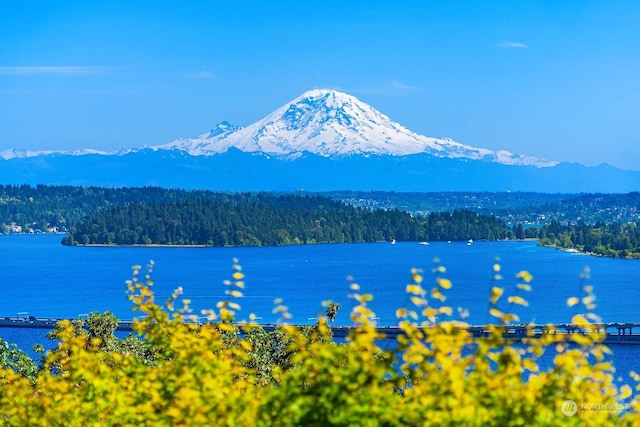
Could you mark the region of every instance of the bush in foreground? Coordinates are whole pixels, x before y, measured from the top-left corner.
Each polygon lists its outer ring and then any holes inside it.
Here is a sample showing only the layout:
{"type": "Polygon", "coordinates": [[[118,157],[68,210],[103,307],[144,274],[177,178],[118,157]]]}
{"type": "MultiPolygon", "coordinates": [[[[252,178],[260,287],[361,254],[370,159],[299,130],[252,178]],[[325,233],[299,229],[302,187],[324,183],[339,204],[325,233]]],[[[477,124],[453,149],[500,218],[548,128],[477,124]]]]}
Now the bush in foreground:
{"type": "MultiPolygon", "coordinates": [[[[264,426],[357,425],[369,426],[464,425],[631,425],[638,422],[639,402],[628,385],[615,386],[613,365],[604,359],[608,350],[602,343],[603,336],[594,325],[599,320],[592,314],[594,298],[588,286],[583,300],[570,299],[567,304],[583,303],[586,314],[572,319],[583,333],[572,334],[570,343],[564,334],[547,333],[535,338],[532,330],[519,344],[504,338],[504,326],[519,321],[516,315],[499,309],[499,304],[527,304],[521,296],[504,297],[502,288],[492,288],[489,311],[496,321],[483,338],[475,338],[463,321],[434,321],[452,315],[452,310],[443,304],[450,282],[442,277],[443,267],[437,267],[435,284],[427,292],[420,271],[414,271],[412,282],[406,286],[412,306],[398,309],[400,334],[393,345],[378,346],[383,337],[369,321],[374,316],[366,306],[372,296],[360,293],[359,285],[351,284],[352,296],[358,303],[351,315],[354,325],[344,345],[333,342],[326,318],[309,328],[283,324],[271,333],[252,322],[253,315],[245,322],[235,323],[244,284],[240,265],[233,265],[233,279],[227,282],[229,299],[203,313],[210,321],[203,324],[196,322],[185,299],[178,309],[179,291],[163,306],[156,303],[152,287],[151,270],[142,278],[138,267],[128,286],[134,309],[143,314],[134,326],[143,341],[113,342],[108,315],[105,330],[94,326],[90,334],[71,322],[61,322],[55,332],[59,347],[47,353],[39,375],[28,375],[6,363],[0,373],[0,418],[5,425],[123,426],[162,425],[202,426],[207,425],[264,426]],[[538,363],[545,352],[555,352],[550,368],[541,369],[538,363]]],[[[517,275],[517,290],[529,291],[531,276],[524,271],[517,275]]],[[[290,314],[279,300],[274,309],[285,323],[290,314]]],[[[493,267],[499,280],[499,265],[493,267]]]]}

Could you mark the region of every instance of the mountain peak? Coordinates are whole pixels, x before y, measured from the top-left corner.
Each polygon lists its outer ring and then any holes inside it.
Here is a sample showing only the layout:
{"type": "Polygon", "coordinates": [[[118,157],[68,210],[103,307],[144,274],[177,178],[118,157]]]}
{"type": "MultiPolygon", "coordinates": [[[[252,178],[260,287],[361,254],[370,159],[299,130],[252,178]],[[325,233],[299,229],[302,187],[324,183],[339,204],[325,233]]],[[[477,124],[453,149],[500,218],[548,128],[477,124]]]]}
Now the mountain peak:
{"type": "Polygon", "coordinates": [[[224,152],[233,147],[245,152],[257,152],[290,158],[296,158],[300,153],[307,152],[326,157],[358,155],[388,155],[395,156],[425,153],[438,157],[464,158],[510,164],[542,166],[553,166],[555,162],[548,162],[504,151],[496,152],[490,150],[468,146],[449,139],[432,138],[416,134],[352,95],[330,89],[312,89],[277,109],[263,119],[244,128],[222,122],[209,132],[192,139],[182,139],[157,147],[161,149],[181,149],[195,155],[212,155],[224,152]]]}
{"type": "Polygon", "coordinates": [[[237,126],[233,125],[226,121],[221,121],[223,122],[218,123],[215,128],[211,129],[211,130],[208,134],[207,138],[212,138],[216,136],[241,129],[239,126],[237,126]]]}
{"type": "Polygon", "coordinates": [[[313,89],[305,92],[297,98],[290,102],[293,104],[307,100],[314,101],[321,101],[328,106],[333,106],[340,105],[346,102],[360,102],[357,98],[342,92],[336,90],[319,88],[317,89],[313,89]]]}
{"type": "Polygon", "coordinates": [[[349,96],[346,94],[332,89],[322,88],[316,88],[307,91],[302,94],[296,99],[313,98],[317,98],[329,96],[336,96],[336,94],[345,96],[349,96]]]}

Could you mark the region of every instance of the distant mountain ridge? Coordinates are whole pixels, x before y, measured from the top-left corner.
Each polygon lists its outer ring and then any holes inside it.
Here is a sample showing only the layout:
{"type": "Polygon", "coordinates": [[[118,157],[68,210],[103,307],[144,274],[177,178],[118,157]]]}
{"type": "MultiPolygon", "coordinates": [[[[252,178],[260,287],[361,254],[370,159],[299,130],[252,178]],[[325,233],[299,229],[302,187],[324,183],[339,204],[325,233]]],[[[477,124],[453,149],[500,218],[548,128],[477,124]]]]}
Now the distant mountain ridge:
{"type": "Polygon", "coordinates": [[[79,156],[92,154],[107,155],[125,154],[123,151],[117,152],[108,152],[100,150],[90,149],[83,149],[68,151],[51,150],[41,151],[28,150],[8,149],[6,150],[0,151],[0,159],[8,160],[15,159],[42,156],[49,156],[66,155],[79,156]]]}
{"type": "Polygon", "coordinates": [[[517,191],[578,193],[583,192],[629,192],[640,190],[640,171],[625,171],[606,165],[588,167],[575,163],[559,163],[522,155],[473,147],[448,139],[431,138],[414,133],[353,96],[332,90],[316,89],[305,93],[249,126],[240,128],[225,121],[195,138],[184,138],[160,145],[110,152],[91,150],[37,152],[14,150],[0,151],[0,184],[50,184],[120,186],[159,186],[171,188],[206,189],[225,191],[287,191],[376,190],[399,191],[517,191]]]}

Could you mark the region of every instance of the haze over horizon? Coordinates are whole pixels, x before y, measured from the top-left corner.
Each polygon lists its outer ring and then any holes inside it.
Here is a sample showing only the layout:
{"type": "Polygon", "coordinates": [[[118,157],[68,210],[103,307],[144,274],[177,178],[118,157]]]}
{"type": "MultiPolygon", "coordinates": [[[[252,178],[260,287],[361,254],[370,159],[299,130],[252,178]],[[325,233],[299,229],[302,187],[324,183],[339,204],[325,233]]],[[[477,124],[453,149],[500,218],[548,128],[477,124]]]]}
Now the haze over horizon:
{"type": "Polygon", "coordinates": [[[637,107],[640,92],[640,34],[637,30],[640,4],[633,1],[605,2],[511,2],[503,1],[446,3],[429,1],[407,1],[400,5],[329,1],[308,3],[285,1],[273,4],[254,1],[145,4],[120,1],[93,4],[66,0],[54,3],[27,0],[3,5],[0,23],[0,150],[71,150],[88,148],[108,151],[167,143],[178,138],[193,137],[226,120],[235,125],[248,126],[309,89],[328,88],[352,94],[416,133],[431,137],[447,137],[464,144],[552,160],[596,165],[605,162],[620,168],[640,170],[640,112],[637,107]]]}

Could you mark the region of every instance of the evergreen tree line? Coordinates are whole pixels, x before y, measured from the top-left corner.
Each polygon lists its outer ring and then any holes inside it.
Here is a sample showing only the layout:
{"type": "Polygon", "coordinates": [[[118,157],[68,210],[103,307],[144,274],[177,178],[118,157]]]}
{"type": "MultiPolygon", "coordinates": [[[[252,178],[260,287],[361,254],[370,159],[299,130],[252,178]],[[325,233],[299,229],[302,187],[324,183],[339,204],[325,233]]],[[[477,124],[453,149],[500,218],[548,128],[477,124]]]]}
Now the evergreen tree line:
{"type": "Polygon", "coordinates": [[[228,246],[264,246],[298,244],[370,242],[395,240],[402,241],[489,239],[493,240],[513,237],[513,231],[498,219],[464,210],[431,214],[425,217],[417,217],[399,210],[373,210],[355,208],[321,196],[279,195],[268,193],[250,194],[235,194],[219,200],[201,198],[165,203],[133,203],[92,214],[71,229],[63,244],[108,244],[123,245],[146,244],[228,246]]]}
{"type": "MultiPolygon", "coordinates": [[[[604,256],[620,258],[640,258],[640,228],[637,222],[631,222],[623,224],[617,223],[606,224],[601,221],[592,226],[580,221],[574,224],[562,224],[556,220],[543,226],[539,229],[531,228],[524,230],[525,237],[538,238],[541,246],[553,246],[568,249],[575,249],[580,251],[604,256]]],[[[518,236],[518,230],[515,235],[518,236]]]]}

